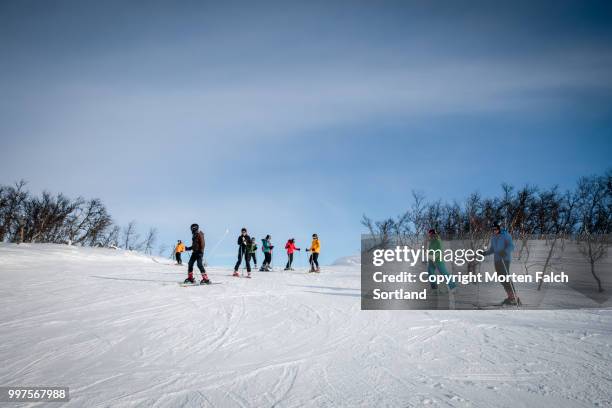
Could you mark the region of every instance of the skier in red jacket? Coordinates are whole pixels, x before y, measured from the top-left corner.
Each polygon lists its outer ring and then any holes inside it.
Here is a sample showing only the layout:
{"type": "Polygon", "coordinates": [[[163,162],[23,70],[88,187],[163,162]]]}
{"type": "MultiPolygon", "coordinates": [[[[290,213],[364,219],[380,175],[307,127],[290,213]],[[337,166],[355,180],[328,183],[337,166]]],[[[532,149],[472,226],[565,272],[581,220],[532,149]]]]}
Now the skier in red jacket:
{"type": "Polygon", "coordinates": [[[285,248],[287,252],[288,257],[288,261],[284,270],[286,271],[289,270],[293,270],[292,265],[293,259],[293,255],[296,250],[300,252],[300,248],[296,248],[295,244],[295,240],[296,239],[292,238],[287,241],[285,248]]]}

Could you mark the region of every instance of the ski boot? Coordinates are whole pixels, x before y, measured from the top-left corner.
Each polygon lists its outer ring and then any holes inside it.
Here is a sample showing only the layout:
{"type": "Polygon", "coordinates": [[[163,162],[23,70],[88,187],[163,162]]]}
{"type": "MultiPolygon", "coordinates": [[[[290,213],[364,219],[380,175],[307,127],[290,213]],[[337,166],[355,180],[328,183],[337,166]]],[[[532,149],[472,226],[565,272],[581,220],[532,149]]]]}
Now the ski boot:
{"type": "Polygon", "coordinates": [[[251,276],[251,272],[248,272],[246,278],[249,278],[250,280],[251,276]]]}
{"type": "Polygon", "coordinates": [[[234,271],[233,275],[231,276],[236,277],[240,277],[240,275],[238,271],[234,271]]]}
{"type": "Polygon", "coordinates": [[[207,274],[203,274],[202,276],[202,280],[200,281],[200,285],[209,284],[211,283],[210,279],[208,278],[207,274]]]}
{"type": "Polygon", "coordinates": [[[185,279],[183,283],[186,284],[195,284],[195,279],[193,277],[189,277],[185,279]]]}
{"type": "Polygon", "coordinates": [[[520,298],[509,298],[511,297],[507,298],[502,302],[502,306],[519,306],[521,305],[520,298]]]}

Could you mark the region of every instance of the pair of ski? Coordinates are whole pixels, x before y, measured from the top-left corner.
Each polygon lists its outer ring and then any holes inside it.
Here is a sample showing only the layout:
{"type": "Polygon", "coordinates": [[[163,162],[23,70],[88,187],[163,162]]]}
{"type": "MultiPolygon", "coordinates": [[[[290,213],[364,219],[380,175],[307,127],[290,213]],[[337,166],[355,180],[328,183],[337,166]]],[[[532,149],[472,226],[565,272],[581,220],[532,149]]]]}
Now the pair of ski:
{"type": "Polygon", "coordinates": [[[179,286],[184,287],[196,287],[205,286],[218,285],[222,283],[220,282],[211,282],[207,284],[194,283],[190,283],[178,282],[179,286]]]}

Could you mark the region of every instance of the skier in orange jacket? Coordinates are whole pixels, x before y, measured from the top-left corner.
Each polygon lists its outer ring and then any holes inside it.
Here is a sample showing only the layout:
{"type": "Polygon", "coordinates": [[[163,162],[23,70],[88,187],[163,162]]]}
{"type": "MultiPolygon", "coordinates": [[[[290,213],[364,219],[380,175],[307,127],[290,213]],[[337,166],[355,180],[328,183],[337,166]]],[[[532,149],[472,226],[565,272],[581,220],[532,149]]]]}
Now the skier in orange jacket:
{"type": "Polygon", "coordinates": [[[320,242],[317,234],[316,233],[312,235],[312,242],[310,248],[306,249],[306,251],[311,253],[309,260],[311,267],[310,272],[315,272],[319,273],[320,269],[318,259],[320,252],[320,242]]]}
{"type": "Polygon", "coordinates": [[[184,243],[180,240],[179,239],[175,248],[175,258],[178,265],[182,265],[182,259],[181,254],[185,251],[185,247],[184,243]]]}

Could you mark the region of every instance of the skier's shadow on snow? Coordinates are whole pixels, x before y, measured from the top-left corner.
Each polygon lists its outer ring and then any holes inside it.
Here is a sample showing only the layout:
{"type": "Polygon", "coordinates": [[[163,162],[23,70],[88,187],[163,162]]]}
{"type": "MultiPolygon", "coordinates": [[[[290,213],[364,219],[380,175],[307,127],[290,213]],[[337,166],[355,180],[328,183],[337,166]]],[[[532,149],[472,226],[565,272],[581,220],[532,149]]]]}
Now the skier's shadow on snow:
{"type": "MultiPolygon", "coordinates": [[[[297,285],[289,284],[288,286],[316,289],[324,289],[336,291],[360,291],[360,289],[351,288],[335,287],[326,286],[304,285],[297,285]]],[[[329,295],[342,296],[357,297],[361,297],[360,293],[356,294],[350,293],[341,293],[327,292],[310,290],[306,290],[303,292],[329,295]]]]}
{"type": "Polygon", "coordinates": [[[124,281],[153,282],[170,283],[176,283],[176,280],[157,280],[151,279],[129,278],[121,278],[113,277],[99,276],[91,275],[90,277],[101,279],[113,280],[124,281]]]}
{"type": "Polygon", "coordinates": [[[324,292],[320,291],[313,291],[307,290],[303,292],[310,293],[319,294],[336,296],[355,297],[359,297],[363,296],[361,294],[343,293],[324,292]]]}
{"type": "Polygon", "coordinates": [[[302,285],[288,284],[287,286],[301,287],[306,288],[324,289],[337,290],[349,290],[358,291],[361,289],[354,288],[334,287],[327,286],[307,285],[302,285]]]}

